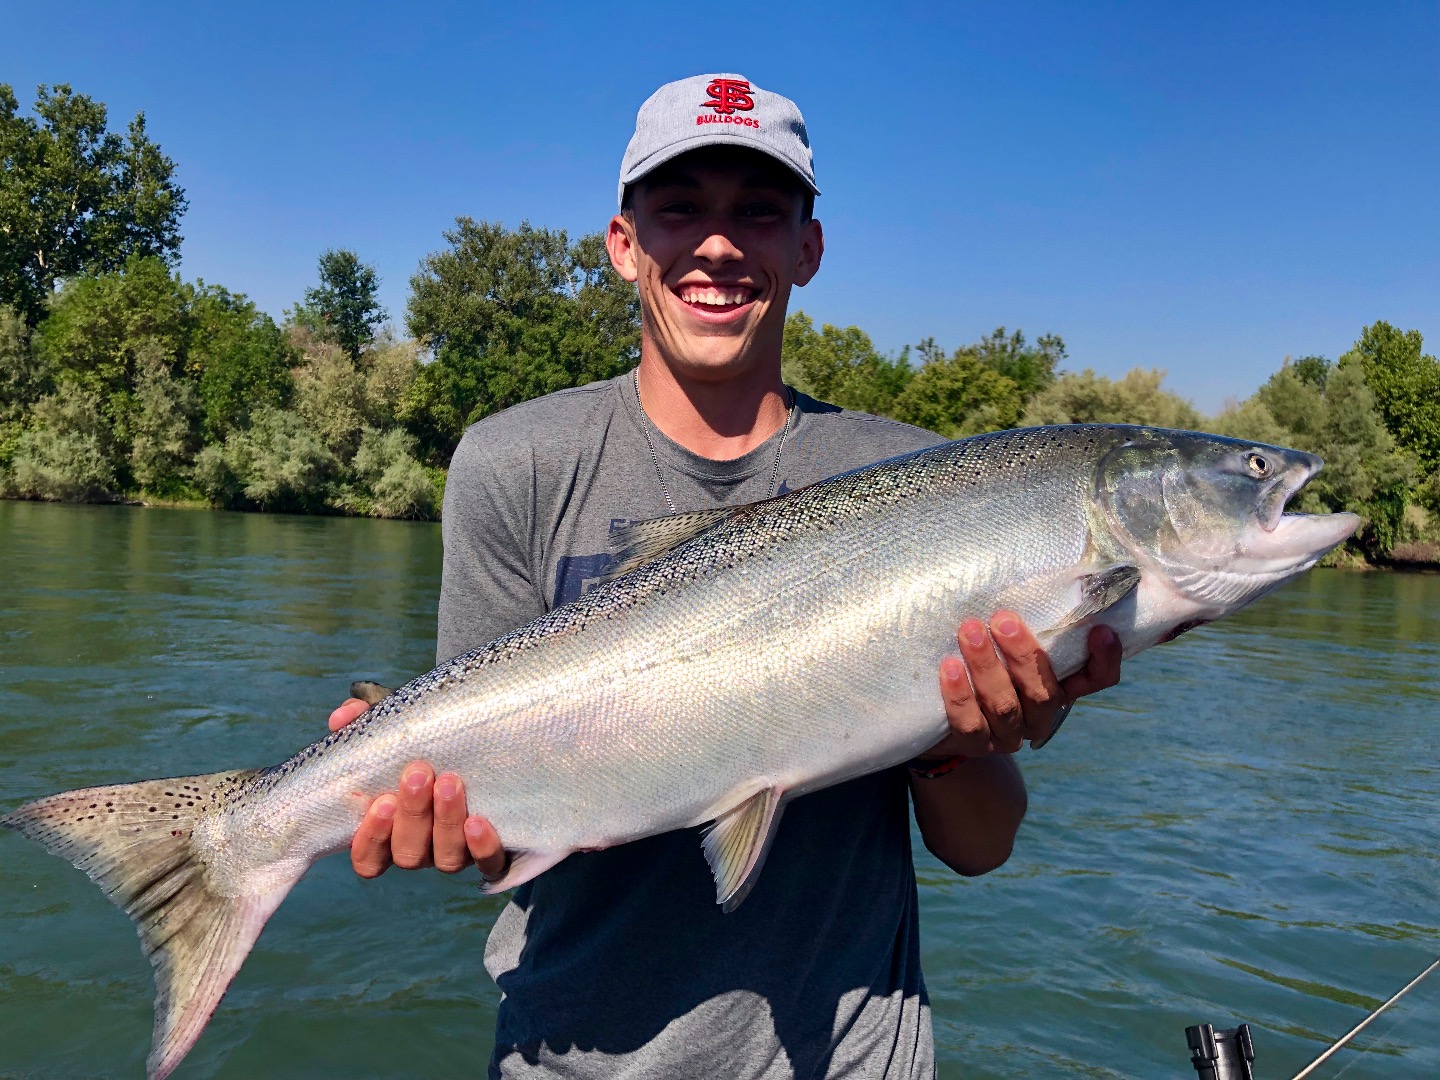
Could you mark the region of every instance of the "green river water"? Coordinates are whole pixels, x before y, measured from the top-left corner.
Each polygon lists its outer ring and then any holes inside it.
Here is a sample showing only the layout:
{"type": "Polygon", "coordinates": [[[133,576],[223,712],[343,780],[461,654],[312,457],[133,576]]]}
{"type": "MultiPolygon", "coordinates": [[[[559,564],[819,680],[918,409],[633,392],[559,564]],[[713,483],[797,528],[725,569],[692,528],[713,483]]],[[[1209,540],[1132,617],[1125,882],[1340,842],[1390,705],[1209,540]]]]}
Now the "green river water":
{"type": "MultiPolygon", "coordinates": [[[[1182,1032],[1187,1023],[1252,1024],[1261,1078],[1287,1078],[1440,953],[1440,752],[1440,577],[1319,571],[1231,619],[1127,662],[1123,685],[1079,707],[1052,747],[1020,756],[1031,791],[1030,812],[1011,862],[985,879],[961,880],[919,854],[923,949],[942,1077],[1193,1077],[1182,1032]]],[[[64,788],[274,763],[324,733],[324,718],[356,676],[396,683],[430,668],[441,539],[432,524],[0,502],[0,810],[64,788]]],[[[480,964],[485,933],[502,900],[482,897],[469,879],[394,872],[367,884],[336,857],[317,865],[280,908],[178,1078],[483,1076],[498,993],[480,964]]],[[[0,833],[0,1077],[141,1076],[150,1035],[152,982],[129,923],[82,874],[18,836],[0,833]]],[[[1357,1077],[1440,1077],[1440,976],[1421,986],[1317,1075],[1357,1077]]]]}

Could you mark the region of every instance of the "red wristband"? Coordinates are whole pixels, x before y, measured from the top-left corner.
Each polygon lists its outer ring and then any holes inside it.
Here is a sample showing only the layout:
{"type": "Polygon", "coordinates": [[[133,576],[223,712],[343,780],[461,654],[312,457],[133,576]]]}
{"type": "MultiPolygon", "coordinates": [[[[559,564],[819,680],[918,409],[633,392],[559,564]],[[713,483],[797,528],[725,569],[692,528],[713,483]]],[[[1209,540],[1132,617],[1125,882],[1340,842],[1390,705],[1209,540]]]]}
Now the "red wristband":
{"type": "Polygon", "coordinates": [[[923,779],[936,779],[953,771],[968,759],[965,755],[956,755],[952,757],[931,762],[923,762],[918,759],[907,762],[907,767],[913,775],[923,779]]]}

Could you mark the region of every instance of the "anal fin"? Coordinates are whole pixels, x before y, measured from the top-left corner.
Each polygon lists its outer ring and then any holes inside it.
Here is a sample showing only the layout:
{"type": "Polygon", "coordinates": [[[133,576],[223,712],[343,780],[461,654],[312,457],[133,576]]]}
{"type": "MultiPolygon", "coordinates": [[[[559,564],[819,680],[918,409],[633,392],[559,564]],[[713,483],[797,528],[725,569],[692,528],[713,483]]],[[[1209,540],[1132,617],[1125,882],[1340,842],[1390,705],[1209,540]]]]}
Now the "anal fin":
{"type": "Polygon", "coordinates": [[[503,875],[492,881],[487,878],[482,890],[488,894],[495,894],[515,888],[531,880],[556,865],[571,853],[567,850],[552,851],[538,850],[522,850],[511,853],[510,861],[503,875]]]}
{"type": "Polygon", "coordinates": [[[760,790],[717,818],[703,831],[702,846],[716,882],[717,901],[726,913],[733,911],[746,897],[757,879],[780,819],[781,787],[769,786],[760,790]]]}

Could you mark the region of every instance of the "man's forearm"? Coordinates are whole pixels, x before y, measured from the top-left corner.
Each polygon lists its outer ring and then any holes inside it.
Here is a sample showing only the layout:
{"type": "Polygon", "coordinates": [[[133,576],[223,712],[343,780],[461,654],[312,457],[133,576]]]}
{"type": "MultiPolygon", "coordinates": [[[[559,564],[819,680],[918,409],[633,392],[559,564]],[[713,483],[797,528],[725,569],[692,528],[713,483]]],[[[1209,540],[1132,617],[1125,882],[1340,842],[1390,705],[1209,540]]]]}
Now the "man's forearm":
{"type": "Polygon", "coordinates": [[[928,851],[958,873],[971,876],[987,873],[1007,861],[1027,805],[1026,789],[1018,767],[1010,755],[998,754],[968,760],[952,771],[932,780],[911,775],[910,782],[918,826],[928,851]]]}

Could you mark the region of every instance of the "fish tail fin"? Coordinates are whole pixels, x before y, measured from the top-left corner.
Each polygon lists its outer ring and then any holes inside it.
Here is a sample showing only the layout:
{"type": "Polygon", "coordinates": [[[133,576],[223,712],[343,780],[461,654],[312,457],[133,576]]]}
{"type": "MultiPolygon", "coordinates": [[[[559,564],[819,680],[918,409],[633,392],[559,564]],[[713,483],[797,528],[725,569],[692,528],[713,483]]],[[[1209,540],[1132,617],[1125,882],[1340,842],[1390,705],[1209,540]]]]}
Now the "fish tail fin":
{"type": "Polygon", "coordinates": [[[246,770],[69,791],[32,802],[0,818],[0,825],[21,832],[86,872],[133,921],[154,970],[157,990],[152,1048],[147,1064],[150,1080],[167,1077],[195,1042],[270,916],[309,865],[272,867],[259,891],[230,896],[217,890],[193,838],[194,824],[226,794],[249,783],[259,772],[246,770]]]}

